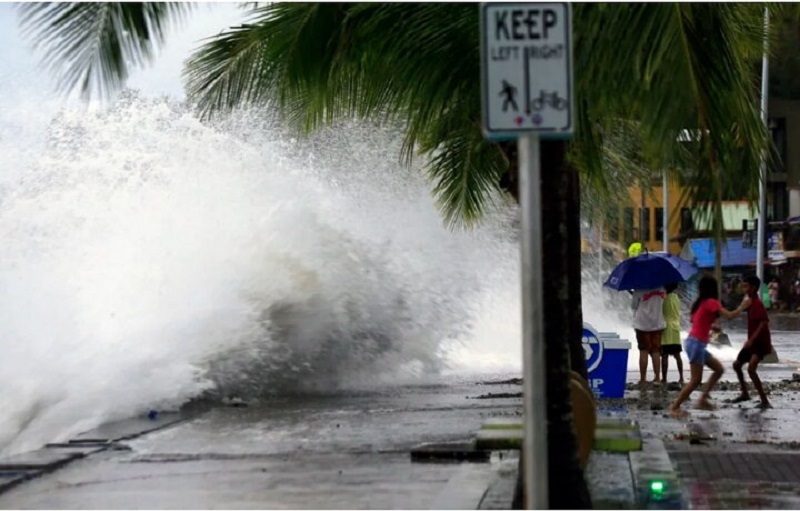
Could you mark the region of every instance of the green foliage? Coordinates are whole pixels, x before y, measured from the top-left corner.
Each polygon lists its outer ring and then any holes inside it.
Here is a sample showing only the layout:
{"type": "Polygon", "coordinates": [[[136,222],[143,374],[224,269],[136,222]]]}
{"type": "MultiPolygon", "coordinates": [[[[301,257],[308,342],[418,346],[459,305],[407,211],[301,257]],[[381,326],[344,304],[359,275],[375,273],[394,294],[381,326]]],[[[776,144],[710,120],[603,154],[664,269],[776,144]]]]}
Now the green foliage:
{"type": "MultiPolygon", "coordinates": [[[[587,119],[608,120],[622,117],[637,120],[652,162],[662,162],[662,167],[695,167],[701,154],[720,167],[742,169],[741,179],[756,186],[762,152],[770,147],[767,133],[760,119],[758,90],[753,86],[746,58],[763,46],[763,21],[758,11],[739,4],[592,4],[583,6],[575,15],[576,51],[576,67],[581,70],[578,87],[587,119]],[[703,143],[685,145],[678,137],[684,129],[703,134],[703,143]]],[[[698,190],[707,188],[713,181],[712,172],[702,170],[693,174],[693,183],[698,190]]]]}
{"type": "MultiPolygon", "coordinates": [[[[185,72],[188,93],[204,116],[244,107],[279,108],[294,125],[307,131],[340,119],[371,118],[405,127],[403,159],[408,162],[416,154],[425,155],[439,205],[448,224],[475,223],[480,217],[510,162],[499,146],[482,139],[480,121],[479,7],[475,4],[409,3],[279,3],[245,5],[249,21],[209,39],[189,60],[185,72]]],[[[570,148],[570,160],[580,171],[598,205],[625,196],[628,184],[647,181],[667,169],[672,178],[683,177],[688,185],[687,201],[698,202],[743,192],[754,198],[762,155],[774,156],[767,132],[760,120],[758,84],[751,65],[764,49],[763,4],[625,3],[621,4],[573,4],[577,111],[577,131],[570,148]],[[689,143],[678,140],[684,130],[703,136],[689,143]]],[[[115,88],[121,79],[119,52],[89,45],[87,32],[105,34],[96,23],[83,22],[78,55],[62,68],[69,83],[81,81],[86,91],[98,81],[115,88]]],[[[23,23],[36,29],[41,44],[51,44],[72,33],[58,27],[71,16],[90,16],[81,10],[31,8],[23,23]]],[[[140,29],[124,42],[109,37],[113,44],[144,60],[148,39],[140,29]]],[[[154,4],[97,4],[112,12],[141,9],[154,4]]],[[[74,52],[75,42],[51,54],[49,65],[58,67],[58,59],[74,52]]],[[[150,11],[136,19],[162,18],[169,10],[150,11]]]]}
{"type": "Polygon", "coordinates": [[[19,5],[24,34],[34,40],[34,47],[45,49],[43,64],[58,76],[60,90],[69,92],[78,87],[86,99],[94,90],[102,96],[120,88],[128,77],[130,67],[142,66],[153,58],[155,49],[162,44],[170,21],[181,20],[190,9],[189,4],[179,3],[25,3],[19,5]]]}
{"type": "Polygon", "coordinates": [[[252,23],[235,28],[209,42],[195,54],[186,67],[187,88],[204,116],[243,105],[266,106],[275,101],[293,124],[307,132],[337,119],[376,117],[386,122],[402,124],[406,129],[402,158],[409,163],[416,152],[430,157],[427,169],[435,185],[434,191],[446,222],[452,226],[477,222],[508,163],[499,148],[483,139],[480,126],[480,109],[478,9],[476,5],[457,6],[441,4],[284,4],[260,7],[251,12],[252,23]]]}

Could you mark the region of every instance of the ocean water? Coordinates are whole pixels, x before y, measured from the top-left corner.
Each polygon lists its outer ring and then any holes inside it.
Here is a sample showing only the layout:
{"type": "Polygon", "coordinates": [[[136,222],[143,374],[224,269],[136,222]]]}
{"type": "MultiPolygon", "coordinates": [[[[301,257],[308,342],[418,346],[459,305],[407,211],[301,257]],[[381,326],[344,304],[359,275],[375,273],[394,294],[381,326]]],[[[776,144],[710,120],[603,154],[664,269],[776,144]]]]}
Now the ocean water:
{"type": "Polygon", "coordinates": [[[408,169],[397,162],[401,140],[397,130],[366,124],[344,124],[304,139],[293,136],[264,114],[242,114],[214,125],[200,123],[183,105],[128,92],[108,108],[40,108],[33,112],[17,107],[4,110],[0,151],[8,158],[0,182],[0,340],[1,348],[0,451],[9,453],[60,440],[101,422],[141,413],[151,408],[171,408],[198,397],[259,399],[266,396],[330,390],[350,386],[401,383],[444,372],[519,371],[518,248],[512,225],[517,209],[499,196],[481,228],[455,232],[444,228],[419,161],[408,169]]]}
{"type": "MultiPolygon", "coordinates": [[[[343,123],[305,138],[290,133],[265,112],[241,112],[223,121],[202,124],[183,104],[127,91],[107,108],[68,106],[58,102],[1,102],[0,151],[6,158],[0,178],[0,357],[0,455],[34,449],[46,442],[63,440],[100,423],[144,413],[150,409],[174,409],[193,399],[239,397],[250,400],[413,382],[445,375],[518,374],[521,370],[519,255],[516,206],[495,195],[485,221],[473,230],[449,230],[443,224],[419,159],[410,168],[399,164],[400,130],[368,123],[343,123]]],[[[634,340],[626,296],[602,289],[594,268],[584,270],[583,317],[597,328],[634,340]]],[[[635,348],[629,357],[628,370],[636,368],[635,348]]]]}

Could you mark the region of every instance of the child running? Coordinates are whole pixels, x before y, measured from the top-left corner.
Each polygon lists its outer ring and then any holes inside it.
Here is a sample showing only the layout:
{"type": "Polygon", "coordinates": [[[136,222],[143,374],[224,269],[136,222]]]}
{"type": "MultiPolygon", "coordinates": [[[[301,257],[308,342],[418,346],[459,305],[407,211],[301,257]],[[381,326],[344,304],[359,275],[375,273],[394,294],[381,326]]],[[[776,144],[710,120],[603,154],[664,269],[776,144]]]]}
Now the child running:
{"type": "Polygon", "coordinates": [[[667,294],[663,304],[663,313],[666,325],[662,338],[661,351],[661,380],[663,384],[667,384],[667,374],[670,355],[674,357],[676,362],[679,374],[679,383],[682,387],[684,383],[683,365],[681,356],[680,323],[680,300],[676,292],[678,283],[665,285],[664,287],[667,294]]]}
{"type": "Polygon", "coordinates": [[[772,352],[771,335],[769,328],[769,319],[766,309],[758,295],[761,285],[760,278],[752,275],[745,278],[745,289],[746,297],[740,308],[748,312],[747,329],[747,339],[739,353],[733,367],[739,380],[742,392],[733,402],[737,403],[751,400],[744,379],[742,367],[745,363],[748,367],[748,373],[761,401],[758,407],[762,409],[771,408],[757,371],[758,364],[763,360],[765,356],[772,352]]]}
{"type": "Polygon", "coordinates": [[[684,345],[690,364],[690,382],[685,385],[676,399],[669,407],[670,414],[676,417],[686,417],[689,413],[680,409],[681,405],[700,384],[702,380],[704,366],[708,366],[713,372],[703,389],[700,397],[695,405],[696,409],[713,410],[714,406],[708,401],[710,392],[723,374],[724,369],[720,362],[706,350],[709,342],[711,326],[719,314],[731,320],[741,313],[742,304],[734,311],[729,311],[721,306],[718,297],[718,288],[716,279],[706,275],[699,280],[699,296],[692,306],[691,311],[692,327],[684,345]]]}

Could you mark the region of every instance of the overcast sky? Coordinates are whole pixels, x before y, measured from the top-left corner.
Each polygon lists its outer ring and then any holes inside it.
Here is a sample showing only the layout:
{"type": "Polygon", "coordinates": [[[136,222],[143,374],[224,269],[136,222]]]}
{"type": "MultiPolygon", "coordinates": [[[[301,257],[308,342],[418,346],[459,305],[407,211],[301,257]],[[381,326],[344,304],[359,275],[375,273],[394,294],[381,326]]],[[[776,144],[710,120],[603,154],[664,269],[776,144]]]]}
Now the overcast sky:
{"type": "MultiPolygon", "coordinates": [[[[199,44],[202,39],[213,35],[232,25],[239,23],[245,18],[237,3],[209,3],[200,5],[180,28],[175,28],[168,34],[167,41],[158,58],[149,68],[132,73],[128,86],[139,89],[148,95],[168,94],[176,98],[184,96],[180,78],[182,63],[199,44]]],[[[14,4],[0,2],[0,96],[6,104],[25,98],[30,99],[33,94],[42,97],[51,96],[54,82],[51,77],[38,69],[36,60],[27,41],[23,40],[20,34],[18,19],[14,4]]]]}

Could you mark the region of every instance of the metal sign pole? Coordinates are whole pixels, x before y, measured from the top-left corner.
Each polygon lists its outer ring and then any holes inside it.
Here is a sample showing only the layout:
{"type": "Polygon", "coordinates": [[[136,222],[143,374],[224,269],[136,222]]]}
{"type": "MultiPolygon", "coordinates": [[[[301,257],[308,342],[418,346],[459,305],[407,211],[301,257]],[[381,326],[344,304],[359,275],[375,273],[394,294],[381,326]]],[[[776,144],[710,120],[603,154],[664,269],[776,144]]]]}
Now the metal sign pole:
{"type": "Polygon", "coordinates": [[[540,145],[537,133],[521,134],[518,139],[520,195],[522,222],[521,256],[522,282],[523,383],[524,433],[523,459],[526,509],[544,509],[548,508],[547,437],[547,423],[544,339],[542,269],[542,235],[540,145]]]}
{"type": "Polygon", "coordinates": [[[572,10],[569,2],[493,3],[486,2],[480,8],[481,54],[482,124],[484,135],[491,140],[517,140],[519,159],[519,191],[522,220],[521,247],[524,440],[522,465],[526,509],[546,509],[549,503],[548,476],[547,405],[542,273],[542,233],[540,147],[540,136],[552,139],[570,139],[574,132],[574,96],[572,56],[572,10]]]}

